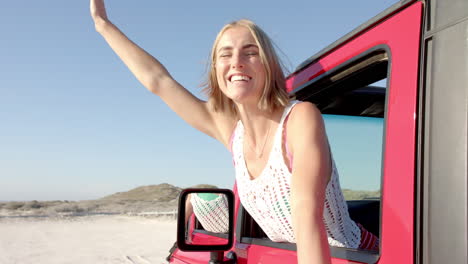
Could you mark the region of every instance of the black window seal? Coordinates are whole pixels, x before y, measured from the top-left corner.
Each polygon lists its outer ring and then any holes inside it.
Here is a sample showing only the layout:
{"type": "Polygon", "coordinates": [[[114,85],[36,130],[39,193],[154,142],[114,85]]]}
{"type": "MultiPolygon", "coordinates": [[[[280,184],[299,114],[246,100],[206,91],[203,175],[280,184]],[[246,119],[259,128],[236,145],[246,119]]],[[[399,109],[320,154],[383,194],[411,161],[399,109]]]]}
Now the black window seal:
{"type": "MultiPolygon", "coordinates": [[[[332,69],[309,81],[292,90],[290,94],[298,100],[302,100],[310,97],[322,91],[327,90],[328,87],[324,87],[317,91],[312,94],[308,93],[305,93],[307,87],[316,86],[327,79],[333,79],[334,82],[339,81],[344,78],[365,69],[370,65],[372,65],[380,61],[384,61],[390,63],[391,59],[390,47],[384,44],[379,45],[375,46],[346,61],[332,69]],[[375,60],[370,63],[365,61],[373,58],[375,56],[379,56],[379,58],[375,60]],[[353,69],[353,71],[349,73],[349,69],[353,69]],[[381,57],[380,54],[386,54],[381,57]]],[[[390,75],[390,64],[387,67],[387,79],[390,75]]]]}

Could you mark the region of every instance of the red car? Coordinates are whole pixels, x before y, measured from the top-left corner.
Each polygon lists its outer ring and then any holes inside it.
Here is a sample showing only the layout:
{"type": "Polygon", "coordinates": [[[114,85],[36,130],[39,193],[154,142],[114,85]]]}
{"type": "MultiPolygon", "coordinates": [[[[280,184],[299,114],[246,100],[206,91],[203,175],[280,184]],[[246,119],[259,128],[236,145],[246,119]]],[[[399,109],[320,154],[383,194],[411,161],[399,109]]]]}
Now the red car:
{"type": "MultiPolygon", "coordinates": [[[[468,0],[443,0],[405,1],[397,3],[308,59],[287,79],[288,91],[299,100],[313,102],[322,111],[343,186],[350,186],[356,190],[376,190],[364,196],[347,200],[351,217],[380,238],[380,248],[377,252],[331,247],[332,263],[369,263],[394,264],[417,263],[431,264],[450,263],[467,263],[468,219],[467,197],[468,139],[468,0]]],[[[181,250],[175,247],[168,258],[169,263],[210,263],[243,263],[296,263],[296,244],[271,242],[241,205],[234,186],[234,203],[230,201],[232,221],[227,234],[206,231],[199,222],[192,219],[188,224],[190,228],[181,236],[203,245],[203,252],[181,250]],[[221,243],[228,245],[223,250],[215,247],[221,243]]],[[[188,226],[179,218],[182,227],[188,226]]]]}

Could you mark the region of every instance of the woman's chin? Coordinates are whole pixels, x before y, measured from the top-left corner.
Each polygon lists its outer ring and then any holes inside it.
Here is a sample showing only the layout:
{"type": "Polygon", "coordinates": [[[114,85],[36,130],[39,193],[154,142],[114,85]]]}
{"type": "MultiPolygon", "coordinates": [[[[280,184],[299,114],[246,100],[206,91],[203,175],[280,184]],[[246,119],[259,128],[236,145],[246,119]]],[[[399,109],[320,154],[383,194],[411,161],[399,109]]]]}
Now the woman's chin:
{"type": "Polygon", "coordinates": [[[238,87],[229,87],[225,90],[223,91],[225,95],[237,104],[248,104],[254,102],[258,102],[259,97],[249,86],[249,89],[242,87],[236,86],[238,87]]]}

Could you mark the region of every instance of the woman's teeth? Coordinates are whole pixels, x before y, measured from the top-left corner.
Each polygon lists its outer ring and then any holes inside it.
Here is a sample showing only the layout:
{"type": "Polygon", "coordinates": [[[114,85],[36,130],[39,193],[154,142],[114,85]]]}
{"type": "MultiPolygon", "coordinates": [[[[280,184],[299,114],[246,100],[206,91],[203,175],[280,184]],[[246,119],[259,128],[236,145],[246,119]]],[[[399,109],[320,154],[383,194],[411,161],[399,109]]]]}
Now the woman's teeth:
{"type": "Polygon", "coordinates": [[[231,77],[231,82],[238,81],[249,81],[251,78],[247,76],[241,75],[235,75],[231,77]]]}

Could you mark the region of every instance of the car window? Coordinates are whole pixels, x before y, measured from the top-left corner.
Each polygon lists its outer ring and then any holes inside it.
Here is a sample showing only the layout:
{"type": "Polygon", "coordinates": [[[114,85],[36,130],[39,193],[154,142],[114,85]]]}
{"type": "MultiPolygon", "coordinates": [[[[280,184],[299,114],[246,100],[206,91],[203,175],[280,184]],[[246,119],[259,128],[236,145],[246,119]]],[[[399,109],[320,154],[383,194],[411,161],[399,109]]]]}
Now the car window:
{"type": "MultiPolygon", "coordinates": [[[[384,149],[383,140],[385,132],[385,120],[388,66],[387,48],[383,47],[362,54],[327,73],[306,83],[303,87],[295,90],[295,97],[299,100],[312,102],[319,108],[323,116],[332,155],[338,170],[341,187],[347,203],[351,219],[363,226],[367,230],[379,238],[380,232],[380,206],[382,182],[382,164],[384,149]]],[[[294,243],[275,243],[270,240],[245,210],[240,206],[238,221],[242,223],[237,228],[237,237],[244,243],[249,243],[289,250],[297,250],[294,243]]],[[[332,247],[332,255],[339,258],[373,262],[378,259],[379,253],[372,251],[348,250],[344,248],[332,247]]]]}
{"type": "Polygon", "coordinates": [[[327,133],[333,158],[338,169],[341,187],[346,200],[380,199],[380,195],[382,154],[383,123],[384,119],[379,117],[363,117],[339,115],[323,115],[327,133]]]}

